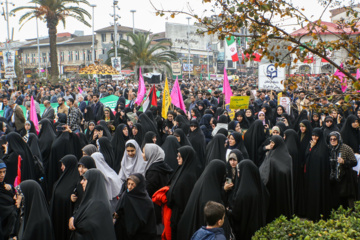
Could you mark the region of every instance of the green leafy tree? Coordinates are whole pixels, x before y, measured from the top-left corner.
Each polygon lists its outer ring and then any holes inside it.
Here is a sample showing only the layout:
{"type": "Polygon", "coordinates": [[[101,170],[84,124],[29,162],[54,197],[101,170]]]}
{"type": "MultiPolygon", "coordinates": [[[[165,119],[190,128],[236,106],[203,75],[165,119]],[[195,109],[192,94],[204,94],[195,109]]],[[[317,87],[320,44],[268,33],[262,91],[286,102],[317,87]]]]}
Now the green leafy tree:
{"type": "Polygon", "coordinates": [[[84,9],[80,7],[80,4],[84,4],[90,6],[89,2],[85,0],[31,0],[28,6],[22,6],[14,9],[11,11],[15,13],[17,12],[27,10],[20,18],[19,23],[21,24],[20,29],[26,23],[35,18],[38,18],[43,21],[46,22],[48,30],[50,47],[51,75],[52,77],[57,78],[59,74],[58,70],[57,55],[56,36],[57,38],[57,27],[60,21],[61,23],[62,21],[64,28],[66,24],[66,17],[74,18],[85,25],[90,27],[91,26],[86,20],[86,16],[91,20],[91,15],[84,9]]]}
{"type": "MultiPolygon", "coordinates": [[[[118,55],[120,56],[123,68],[129,68],[134,70],[137,67],[146,65],[151,66],[158,67],[165,66],[168,72],[171,72],[171,61],[177,60],[177,55],[175,51],[168,50],[168,47],[172,45],[170,40],[164,40],[154,43],[153,41],[153,37],[150,37],[148,33],[139,33],[135,34],[131,33],[128,33],[129,41],[124,39],[120,40],[117,50],[118,55]]],[[[111,65],[111,59],[114,55],[114,49],[111,49],[108,53],[108,58],[106,62],[109,65],[111,65]]]]}

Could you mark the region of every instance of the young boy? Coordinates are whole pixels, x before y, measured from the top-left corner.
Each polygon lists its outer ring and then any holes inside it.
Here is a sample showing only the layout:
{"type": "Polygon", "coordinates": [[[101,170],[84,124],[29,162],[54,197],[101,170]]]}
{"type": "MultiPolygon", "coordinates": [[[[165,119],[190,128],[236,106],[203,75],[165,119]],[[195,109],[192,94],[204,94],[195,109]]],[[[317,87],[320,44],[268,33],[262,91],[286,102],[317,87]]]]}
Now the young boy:
{"type": "Polygon", "coordinates": [[[224,230],[221,228],[224,223],[225,213],[225,208],[222,204],[212,201],[208,201],[210,202],[207,202],[204,208],[204,213],[207,226],[203,226],[197,231],[195,233],[192,237],[191,240],[226,240],[225,236],[224,235],[224,230]]]}

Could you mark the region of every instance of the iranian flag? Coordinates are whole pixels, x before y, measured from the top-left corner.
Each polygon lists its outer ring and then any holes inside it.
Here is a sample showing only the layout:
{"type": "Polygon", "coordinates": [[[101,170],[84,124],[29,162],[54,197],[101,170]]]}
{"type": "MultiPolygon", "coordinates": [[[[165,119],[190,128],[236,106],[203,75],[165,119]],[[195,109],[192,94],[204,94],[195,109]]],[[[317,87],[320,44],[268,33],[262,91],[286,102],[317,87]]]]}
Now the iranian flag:
{"type": "Polygon", "coordinates": [[[157,106],[157,102],[156,89],[154,84],[150,91],[146,99],[143,104],[139,110],[140,111],[145,112],[149,107],[153,106],[157,106]]]}
{"type": "Polygon", "coordinates": [[[232,61],[235,62],[239,61],[238,55],[237,53],[236,42],[233,36],[229,37],[231,38],[226,38],[226,40],[228,47],[229,50],[232,58],[232,61]]]}
{"type": "MultiPolygon", "coordinates": [[[[329,47],[325,49],[326,57],[330,59],[332,58],[333,53],[333,49],[330,47],[329,47]]],[[[321,62],[328,62],[326,59],[322,58],[321,62]]]]}

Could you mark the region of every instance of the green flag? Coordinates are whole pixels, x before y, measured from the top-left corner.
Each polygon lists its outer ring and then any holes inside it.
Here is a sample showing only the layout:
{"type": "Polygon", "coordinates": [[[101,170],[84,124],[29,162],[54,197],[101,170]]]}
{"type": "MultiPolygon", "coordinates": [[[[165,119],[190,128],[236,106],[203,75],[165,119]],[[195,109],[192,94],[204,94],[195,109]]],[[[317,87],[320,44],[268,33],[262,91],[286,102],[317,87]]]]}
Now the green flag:
{"type": "Polygon", "coordinates": [[[200,76],[200,80],[203,80],[202,75],[201,73],[200,76]]]}

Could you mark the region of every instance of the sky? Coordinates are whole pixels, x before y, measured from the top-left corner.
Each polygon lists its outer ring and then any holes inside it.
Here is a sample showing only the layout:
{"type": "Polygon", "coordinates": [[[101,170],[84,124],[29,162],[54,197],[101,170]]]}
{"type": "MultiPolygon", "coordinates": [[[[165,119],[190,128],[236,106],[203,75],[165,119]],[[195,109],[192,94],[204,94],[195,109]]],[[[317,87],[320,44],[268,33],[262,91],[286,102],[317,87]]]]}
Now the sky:
{"type": "MultiPolygon", "coordinates": [[[[187,20],[185,15],[179,15],[174,18],[175,19],[155,16],[155,10],[151,4],[150,0],[135,0],[129,1],[119,0],[118,6],[120,7],[120,10],[116,10],[121,17],[118,23],[123,26],[132,27],[132,14],[129,10],[136,10],[135,17],[135,28],[149,30],[154,33],[165,31],[165,22],[182,23],[187,25],[187,20]]],[[[202,3],[202,0],[151,0],[154,5],[160,9],[179,10],[188,11],[190,6],[199,16],[203,16],[203,10],[207,9],[211,9],[211,5],[202,3]]],[[[95,11],[95,21],[94,26],[95,30],[110,26],[114,19],[109,15],[113,13],[113,0],[87,0],[92,4],[96,4],[95,11]]],[[[14,33],[13,40],[22,40],[36,38],[36,29],[35,20],[26,23],[20,31],[19,18],[25,11],[17,13],[15,17],[10,17],[10,36],[13,28],[14,33]]],[[[320,15],[322,7],[319,5],[317,0],[288,0],[300,7],[304,7],[306,16],[314,16],[312,19],[316,20],[320,15]]],[[[67,32],[73,33],[77,30],[83,30],[85,35],[91,35],[92,29],[73,19],[68,18],[65,30],[61,22],[58,26],[58,33],[67,32]]],[[[4,42],[6,38],[6,22],[3,16],[0,16],[0,42],[4,42]]],[[[15,7],[9,4],[9,10],[20,6],[24,6],[28,4],[29,0],[11,0],[15,7]]],[[[48,35],[46,24],[39,21],[39,36],[43,37],[48,35]]],[[[323,15],[323,21],[330,21],[330,13],[323,15]]],[[[286,30],[292,31],[299,26],[288,26],[286,30]]],[[[85,6],[84,8],[91,14],[93,9],[85,6]]],[[[190,24],[194,23],[194,19],[190,19],[190,24]]],[[[88,20],[91,25],[92,20],[88,20]]],[[[1,3],[6,0],[0,0],[1,3]]],[[[3,8],[2,4],[0,7],[3,8]]]]}

